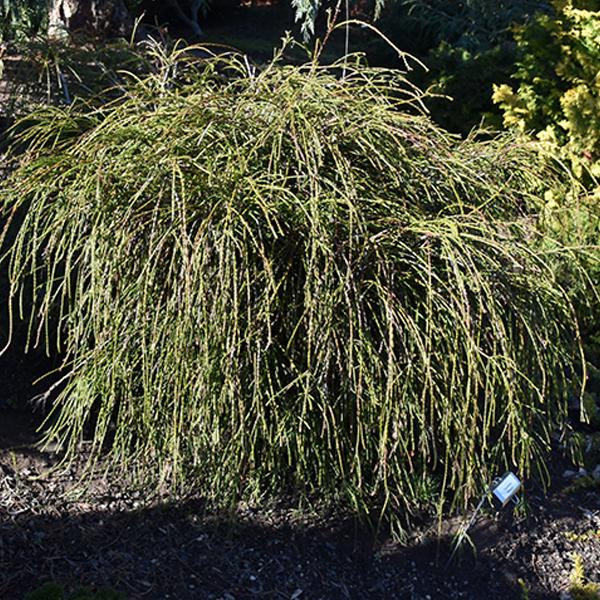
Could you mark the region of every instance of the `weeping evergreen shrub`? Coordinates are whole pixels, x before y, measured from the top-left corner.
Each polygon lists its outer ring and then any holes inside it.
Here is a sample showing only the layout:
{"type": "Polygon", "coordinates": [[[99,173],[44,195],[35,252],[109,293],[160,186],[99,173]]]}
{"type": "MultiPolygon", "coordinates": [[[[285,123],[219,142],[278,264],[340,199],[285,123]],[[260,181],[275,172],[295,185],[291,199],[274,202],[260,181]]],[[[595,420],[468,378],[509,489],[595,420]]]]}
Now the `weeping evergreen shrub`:
{"type": "Polygon", "coordinates": [[[72,457],[83,437],[91,436],[92,462],[104,455],[114,464],[159,484],[180,487],[195,484],[204,496],[220,504],[292,491],[336,501],[361,513],[400,519],[425,508],[464,505],[490,476],[507,466],[527,475],[548,449],[550,430],[562,418],[578,333],[571,307],[538,243],[535,220],[536,192],[554,174],[537,166],[534,153],[508,135],[484,142],[449,136],[420,112],[420,97],[396,71],[371,70],[359,63],[334,67],[269,65],[255,73],[241,57],[228,56],[187,64],[183,53],[161,74],[132,80],[123,97],[105,104],[47,108],[31,116],[19,144],[27,148],[19,168],[1,194],[6,226],[3,258],[9,266],[13,316],[30,319],[30,344],[44,343],[64,356],[61,385],[48,392],[52,407],[46,437],[62,442],[72,457]]]}

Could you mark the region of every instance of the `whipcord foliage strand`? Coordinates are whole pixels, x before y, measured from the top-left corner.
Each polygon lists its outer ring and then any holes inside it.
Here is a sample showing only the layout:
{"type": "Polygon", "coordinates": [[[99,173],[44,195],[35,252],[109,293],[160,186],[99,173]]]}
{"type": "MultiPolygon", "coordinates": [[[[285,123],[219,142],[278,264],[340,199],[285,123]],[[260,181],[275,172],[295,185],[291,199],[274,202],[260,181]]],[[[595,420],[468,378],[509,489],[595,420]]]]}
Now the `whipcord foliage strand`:
{"type": "Polygon", "coordinates": [[[346,60],[344,79],[338,67],[269,65],[251,74],[243,57],[225,56],[184,64],[193,52],[179,51],[178,81],[160,74],[131,81],[122,97],[105,104],[47,108],[29,116],[19,144],[28,148],[1,198],[6,218],[4,256],[9,271],[13,316],[30,319],[30,344],[44,343],[64,357],[64,383],[53,402],[46,436],[63,442],[72,457],[81,438],[92,435],[92,462],[104,454],[115,464],[153,482],[180,487],[195,483],[205,497],[223,505],[244,498],[294,492],[332,499],[361,514],[397,522],[424,508],[465,505],[492,469],[510,466],[527,474],[548,448],[551,428],[562,418],[577,349],[577,328],[571,305],[541,249],[535,222],[536,196],[554,174],[538,165],[533,151],[505,136],[486,141],[458,140],[436,127],[420,110],[419,94],[396,72],[372,69],[346,60]]]}

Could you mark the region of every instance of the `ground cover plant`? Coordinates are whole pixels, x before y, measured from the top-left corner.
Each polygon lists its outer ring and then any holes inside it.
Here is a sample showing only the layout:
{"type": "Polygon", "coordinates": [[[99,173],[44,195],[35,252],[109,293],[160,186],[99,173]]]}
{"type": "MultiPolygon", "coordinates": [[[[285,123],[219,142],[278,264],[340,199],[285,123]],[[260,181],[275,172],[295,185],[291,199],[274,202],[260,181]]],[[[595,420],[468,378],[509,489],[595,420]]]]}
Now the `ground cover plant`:
{"type": "Polygon", "coordinates": [[[88,589],[82,588],[76,590],[70,594],[65,593],[64,589],[60,585],[52,583],[46,583],[35,590],[29,593],[25,596],[25,600],[125,600],[126,596],[108,588],[93,591],[88,589]]]}
{"type": "MultiPolygon", "coordinates": [[[[258,71],[237,55],[198,59],[198,48],[176,51],[156,75],[132,79],[119,98],[99,104],[76,102],[67,108],[47,108],[29,116],[19,144],[27,149],[1,197],[5,219],[3,257],[9,268],[12,317],[29,319],[29,344],[43,344],[64,357],[58,385],[48,391],[47,439],[58,441],[72,457],[82,439],[90,439],[92,462],[102,455],[146,481],[178,488],[193,485],[218,505],[289,492],[332,500],[361,514],[399,523],[421,509],[463,507],[499,469],[512,468],[525,475],[538,466],[576,378],[577,326],[569,298],[559,284],[536,225],[537,195],[556,174],[536,162],[536,153],[508,135],[484,142],[447,135],[422,114],[420,95],[399,72],[366,68],[356,58],[325,69],[315,61],[303,67],[271,64],[258,71]]],[[[552,262],[568,252],[552,247],[552,262]]]]}
{"type": "Polygon", "coordinates": [[[27,39],[40,33],[44,30],[47,23],[47,3],[43,0],[4,0],[0,5],[0,42],[17,39],[27,39]]]}

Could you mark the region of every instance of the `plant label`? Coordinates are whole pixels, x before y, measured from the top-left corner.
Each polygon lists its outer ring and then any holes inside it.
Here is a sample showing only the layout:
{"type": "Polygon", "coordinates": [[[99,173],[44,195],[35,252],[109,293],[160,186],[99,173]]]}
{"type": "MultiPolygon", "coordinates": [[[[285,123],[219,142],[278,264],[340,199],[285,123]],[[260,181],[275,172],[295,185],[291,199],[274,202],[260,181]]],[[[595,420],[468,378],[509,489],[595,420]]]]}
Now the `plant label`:
{"type": "Polygon", "coordinates": [[[493,495],[500,504],[501,506],[505,506],[515,495],[521,489],[521,482],[516,475],[511,472],[504,475],[492,490],[493,495]]]}

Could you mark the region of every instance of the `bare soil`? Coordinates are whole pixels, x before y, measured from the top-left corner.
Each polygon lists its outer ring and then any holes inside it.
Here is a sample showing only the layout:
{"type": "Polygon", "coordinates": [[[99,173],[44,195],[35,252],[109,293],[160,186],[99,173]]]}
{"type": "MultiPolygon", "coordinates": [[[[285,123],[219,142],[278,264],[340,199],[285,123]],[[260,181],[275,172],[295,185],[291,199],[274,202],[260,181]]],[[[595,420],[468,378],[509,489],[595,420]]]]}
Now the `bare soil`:
{"type": "Polygon", "coordinates": [[[157,498],[145,502],[121,481],[98,477],[83,491],[76,485],[83,463],[63,473],[53,472],[59,456],[36,449],[35,421],[30,413],[0,409],[0,599],[19,599],[46,581],[58,582],[68,591],[81,586],[111,586],[129,598],[175,599],[316,598],[497,599],[524,598],[520,578],[529,589],[529,598],[557,598],[567,589],[575,551],[583,557],[590,580],[600,580],[600,505],[597,490],[564,494],[563,462],[555,461],[556,485],[546,494],[533,484],[527,484],[527,514],[518,516],[506,509],[499,513],[489,512],[476,521],[464,550],[448,565],[452,542],[462,519],[447,519],[440,532],[434,521],[417,530],[407,546],[385,539],[374,541],[371,534],[358,528],[353,519],[285,506],[256,508],[240,506],[234,516],[207,512],[200,498],[157,498]]]}

